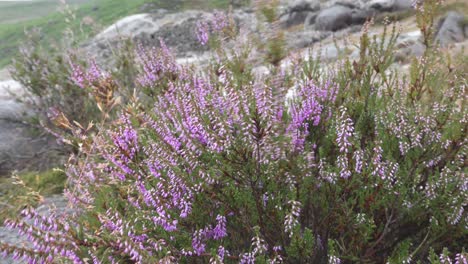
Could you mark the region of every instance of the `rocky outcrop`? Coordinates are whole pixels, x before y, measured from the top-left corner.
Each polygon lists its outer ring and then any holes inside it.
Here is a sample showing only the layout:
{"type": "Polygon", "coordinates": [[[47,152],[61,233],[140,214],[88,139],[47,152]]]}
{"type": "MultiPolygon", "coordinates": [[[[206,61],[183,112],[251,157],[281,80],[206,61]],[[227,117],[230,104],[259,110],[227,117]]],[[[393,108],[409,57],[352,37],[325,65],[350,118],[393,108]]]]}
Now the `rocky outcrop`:
{"type": "Polygon", "coordinates": [[[55,145],[55,141],[49,137],[33,135],[31,127],[24,123],[24,119],[29,113],[28,108],[24,105],[16,101],[11,94],[21,95],[22,91],[21,85],[15,81],[11,80],[0,80],[0,176],[8,175],[13,170],[20,170],[31,166],[35,169],[47,168],[49,163],[48,158],[45,154],[51,146],[55,145]]]}
{"type": "MultiPolygon", "coordinates": [[[[167,46],[171,48],[178,57],[183,58],[196,56],[208,50],[208,46],[204,46],[200,44],[195,34],[198,21],[212,18],[213,14],[208,12],[197,10],[183,11],[185,12],[171,13],[162,12],[138,14],[121,19],[100,33],[90,41],[83,45],[86,51],[99,59],[108,60],[112,54],[111,49],[119,46],[123,39],[130,38],[135,43],[139,43],[145,46],[152,47],[159,47],[161,38],[167,46]]],[[[246,10],[236,10],[233,14],[234,20],[238,23],[245,23],[247,27],[251,30],[255,23],[255,15],[252,11],[246,10]]]]}
{"type": "Polygon", "coordinates": [[[313,13],[309,14],[304,23],[304,28],[314,28],[318,30],[325,31],[336,31],[345,28],[349,26],[362,24],[371,17],[374,13],[368,10],[354,8],[347,5],[336,5],[324,9],[318,12],[313,13]],[[319,21],[317,18],[320,16],[319,21]]]}
{"type": "MultiPolygon", "coordinates": [[[[280,14],[280,24],[285,28],[292,28],[286,31],[286,38],[289,48],[306,48],[338,31],[342,31],[364,23],[372,17],[384,12],[392,12],[410,9],[412,0],[330,0],[326,1],[316,0],[280,0],[279,10],[280,14]],[[303,24],[303,31],[301,27],[290,27],[303,24]]],[[[112,56],[111,48],[120,45],[122,38],[129,38],[146,46],[159,46],[159,39],[163,40],[174,52],[179,59],[188,60],[208,54],[208,46],[200,45],[195,34],[197,21],[211,19],[213,14],[209,12],[192,10],[175,13],[170,13],[166,10],[153,10],[148,7],[153,13],[138,14],[122,19],[106,29],[85,45],[86,50],[94,56],[107,62],[112,56]]],[[[248,32],[256,32],[257,28],[256,14],[250,9],[238,9],[233,12],[234,19],[248,32]]]]}
{"type": "MultiPolygon", "coordinates": [[[[372,17],[383,13],[403,11],[411,8],[412,0],[330,0],[326,1],[316,0],[281,0],[279,8],[281,25],[290,29],[285,29],[286,46],[290,50],[309,48],[318,43],[320,47],[324,47],[324,39],[335,38],[342,38],[360,31],[362,24],[372,17]],[[291,27],[300,24],[304,27],[291,27]]],[[[122,38],[129,38],[146,46],[159,46],[159,39],[163,39],[166,44],[174,51],[180,63],[199,62],[209,57],[208,47],[200,45],[195,35],[197,22],[201,20],[209,20],[213,19],[213,13],[205,11],[187,11],[176,13],[170,13],[166,10],[157,10],[153,13],[139,14],[122,19],[99,34],[85,46],[93,56],[105,59],[105,63],[109,64],[108,60],[111,56],[110,46],[118,46],[122,38]]],[[[421,56],[424,51],[424,46],[418,38],[413,37],[414,34],[402,34],[397,44],[396,59],[401,62],[406,61],[413,56],[421,56]]],[[[257,35],[257,23],[256,16],[253,10],[244,8],[233,11],[233,16],[243,32],[254,33],[254,38],[261,38],[261,35],[257,35]]],[[[335,46],[326,44],[322,56],[325,61],[333,61],[344,56],[355,57],[359,54],[354,48],[347,47],[345,51],[338,51],[335,46]]],[[[445,23],[441,23],[440,30],[442,36],[446,27],[445,23]]],[[[450,22],[453,18],[448,18],[446,24],[450,22]]]]}
{"type": "Polygon", "coordinates": [[[439,21],[437,29],[435,36],[435,40],[443,47],[447,47],[449,45],[453,43],[460,42],[467,38],[466,32],[468,29],[468,24],[464,21],[466,21],[464,15],[457,12],[451,11],[444,17],[439,21]]]}
{"type": "Polygon", "coordinates": [[[313,26],[318,30],[325,31],[336,31],[347,27],[351,25],[362,24],[371,17],[384,12],[394,12],[412,9],[412,0],[336,0],[322,1],[306,0],[298,0],[283,4],[280,20],[284,27],[288,27],[304,23],[306,28],[313,26]]]}
{"type": "Polygon", "coordinates": [[[195,35],[196,23],[200,19],[209,15],[207,12],[201,11],[184,11],[186,12],[167,14],[156,14],[152,13],[138,14],[121,19],[103,31],[84,46],[86,50],[97,57],[105,60],[112,56],[111,48],[118,46],[122,39],[128,38],[132,39],[135,43],[140,43],[146,46],[159,46],[159,40],[163,39],[167,45],[173,49],[179,56],[185,57],[191,55],[189,53],[207,51],[206,47],[199,44],[195,35]]]}

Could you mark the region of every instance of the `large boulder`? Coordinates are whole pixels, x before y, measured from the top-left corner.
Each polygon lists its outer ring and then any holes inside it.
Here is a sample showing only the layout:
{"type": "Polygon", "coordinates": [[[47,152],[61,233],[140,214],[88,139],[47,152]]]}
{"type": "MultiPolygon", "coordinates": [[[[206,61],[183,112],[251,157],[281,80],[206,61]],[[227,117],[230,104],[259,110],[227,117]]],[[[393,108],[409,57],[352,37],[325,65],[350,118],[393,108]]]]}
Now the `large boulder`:
{"type": "MultiPolygon", "coordinates": [[[[371,17],[375,14],[375,11],[364,7],[367,3],[367,0],[355,1],[346,1],[342,0],[340,1],[332,1],[328,2],[327,7],[321,10],[318,14],[314,21],[315,23],[314,27],[318,30],[325,31],[335,31],[343,29],[353,25],[359,25],[364,23],[371,17]],[[328,6],[330,2],[336,3],[334,5],[328,6]]],[[[310,25],[312,23],[307,23],[310,25]]]]}
{"type": "Polygon", "coordinates": [[[435,40],[443,47],[447,47],[450,44],[463,41],[466,38],[465,33],[467,25],[465,25],[465,19],[463,14],[454,11],[450,11],[446,16],[439,21],[437,29],[435,36],[435,40]]]}
{"type": "Polygon", "coordinates": [[[281,16],[280,19],[284,27],[290,27],[296,25],[301,24],[305,22],[307,17],[320,9],[320,5],[319,1],[315,0],[296,0],[292,1],[286,6],[285,11],[281,16]]]}
{"type": "MultiPolygon", "coordinates": [[[[138,43],[148,47],[159,47],[161,38],[169,48],[170,47],[177,57],[182,58],[196,57],[207,51],[210,47],[201,45],[198,40],[196,34],[197,23],[202,20],[212,20],[213,14],[208,12],[196,10],[182,11],[184,12],[170,13],[161,12],[159,13],[152,13],[138,14],[123,18],[100,33],[90,41],[84,45],[84,49],[106,65],[112,57],[112,48],[117,47],[123,43],[122,39],[131,39],[134,43],[138,43]]],[[[245,10],[234,10],[233,17],[237,24],[252,31],[255,26],[255,15],[253,11],[245,10]]]]}
{"type": "Polygon", "coordinates": [[[195,34],[198,20],[208,17],[209,13],[201,11],[185,11],[185,12],[166,14],[158,14],[152,13],[138,14],[123,18],[107,28],[96,36],[90,41],[84,45],[85,50],[96,57],[100,61],[108,62],[112,55],[112,48],[117,47],[123,43],[122,39],[129,38],[135,42],[150,47],[154,46],[158,47],[161,39],[180,57],[188,56],[192,53],[206,51],[208,47],[200,45],[195,34]]]}
{"type": "Polygon", "coordinates": [[[51,161],[45,155],[51,147],[55,146],[55,141],[50,137],[33,135],[31,127],[23,122],[25,118],[31,113],[26,106],[16,101],[13,95],[20,96],[23,92],[22,86],[18,82],[11,80],[0,80],[0,176],[8,175],[13,170],[31,169],[36,170],[47,169],[51,161]]]}
{"type": "Polygon", "coordinates": [[[336,5],[323,10],[318,14],[315,20],[315,29],[323,31],[336,31],[343,28],[350,26],[352,23],[352,19],[353,9],[347,6],[341,5],[336,5]]]}
{"type": "Polygon", "coordinates": [[[345,28],[351,25],[362,24],[371,17],[380,12],[392,12],[406,10],[412,7],[412,0],[330,0],[322,4],[322,8],[318,15],[315,18],[311,16],[312,19],[307,18],[306,26],[312,24],[311,22],[316,23],[315,28],[319,30],[334,31],[345,28]]]}

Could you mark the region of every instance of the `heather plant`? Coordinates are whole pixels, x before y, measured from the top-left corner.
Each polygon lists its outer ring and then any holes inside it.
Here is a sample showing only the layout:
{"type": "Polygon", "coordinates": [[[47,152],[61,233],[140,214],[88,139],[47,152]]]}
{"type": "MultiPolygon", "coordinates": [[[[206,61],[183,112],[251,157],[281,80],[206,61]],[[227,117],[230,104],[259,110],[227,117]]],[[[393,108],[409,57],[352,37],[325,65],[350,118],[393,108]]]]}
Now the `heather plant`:
{"type": "MultiPolygon", "coordinates": [[[[271,59],[266,74],[256,69],[249,59],[252,54],[263,54],[252,44],[240,45],[231,50],[223,49],[223,29],[211,31],[220,33],[216,39],[221,42],[212,63],[201,71],[177,64],[167,48],[139,51],[142,71],[135,81],[148,97],[130,99],[116,121],[101,125],[98,134],[87,135],[87,129],[82,129],[81,151],[70,158],[67,168],[70,185],[66,193],[75,213],[45,216],[28,207],[22,213],[24,219],[7,221],[8,226],[19,229],[33,244],[24,248],[0,244],[3,253],[32,262],[69,263],[407,263],[427,261],[431,263],[465,263],[468,256],[464,247],[467,231],[466,130],[466,73],[449,64],[435,52],[428,51],[412,63],[408,79],[400,77],[391,67],[397,30],[390,26],[381,37],[370,37],[366,26],[362,32],[359,60],[346,60],[327,70],[314,58],[292,60],[282,65],[271,59]],[[152,100],[153,107],[149,109],[143,100],[152,100]]],[[[74,82],[85,86],[108,77],[91,68],[74,69],[72,74],[74,82]]],[[[212,37],[202,29],[210,23],[204,23],[197,32],[204,44],[212,37]]]]}
{"type": "MultiPolygon", "coordinates": [[[[71,24],[79,23],[73,10],[64,4],[65,20],[68,26],[62,33],[62,39],[45,47],[41,42],[42,35],[39,29],[26,32],[26,41],[20,46],[19,54],[13,61],[11,76],[25,88],[24,93],[16,95],[17,99],[28,105],[32,113],[26,121],[42,130],[45,129],[66,143],[71,144],[76,151],[79,146],[75,137],[79,138],[84,126],[89,124],[106,122],[114,118],[120,104],[124,104],[135,95],[135,79],[138,70],[134,63],[136,54],[133,48],[135,46],[128,40],[122,41],[121,46],[112,48],[112,65],[104,69],[102,61],[98,62],[92,57],[80,48],[78,40],[88,37],[97,29],[79,27],[81,30],[73,30],[71,24]]],[[[94,128],[91,124],[88,128],[94,128]]]]}
{"type": "Polygon", "coordinates": [[[31,115],[25,121],[42,131],[45,130],[55,136],[62,142],[70,145],[73,152],[79,151],[79,138],[83,138],[83,132],[95,132],[97,127],[93,124],[109,122],[115,118],[120,106],[124,105],[136,96],[141,96],[140,90],[143,86],[136,82],[137,74],[140,70],[135,63],[137,52],[133,49],[134,45],[127,40],[124,44],[114,50],[114,64],[112,68],[105,68],[98,64],[94,58],[84,60],[81,52],[72,45],[59,48],[50,47],[46,50],[36,41],[38,36],[32,33],[28,42],[24,44],[20,50],[21,54],[14,62],[14,67],[11,73],[14,79],[21,83],[26,92],[16,95],[17,99],[29,106],[31,115]]]}
{"type": "Polygon", "coordinates": [[[34,112],[37,113],[36,122],[44,122],[51,107],[59,108],[69,116],[73,116],[78,121],[85,120],[88,116],[93,115],[97,111],[96,105],[87,100],[87,92],[74,84],[70,77],[72,72],[72,68],[66,55],[56,50],[44,50],[38,42],[40,37],[39,34],[32,33],[27,43],[24,44],[20,50],[21,55],[14,61],[12,74],[13,78],[22,84],[26,90],[25,94],[18,95],[18,99],[29,105],[34,112]]]}

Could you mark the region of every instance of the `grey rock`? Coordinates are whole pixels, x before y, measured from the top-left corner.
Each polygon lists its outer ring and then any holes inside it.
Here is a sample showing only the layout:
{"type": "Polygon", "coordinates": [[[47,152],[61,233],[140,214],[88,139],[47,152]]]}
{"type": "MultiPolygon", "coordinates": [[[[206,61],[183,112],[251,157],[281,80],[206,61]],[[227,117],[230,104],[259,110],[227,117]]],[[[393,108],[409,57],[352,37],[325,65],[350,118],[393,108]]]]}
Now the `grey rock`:
{"type": "Polygon", "coordinates": [[[411,9],[413,8],[413,1],[411,0],[395,0],[394,9],[394,11],[399,11],[411,9]]]}
{"type": "Polygon", "coordinates": [[[330,8],[330,7],[338,5],[345,6],[354,9],[364,9],[368,4],[371,0],[327,0],[329,1],[324,1],[321,7],[322,7],[322,9],[330,8]]]}
{"type": "Polygon", "coordinates": [[[316,0],[297,0],[289,3],[280,17],[281,24],[285,27],[289,27],[301,24],[305,22],[307,17],[312,13],[317,12],[320,8],[320,3],[316,0]]]}
{"type": "Polygon", "coordinates": [[[256,32],[258,29],[258,23],[257,19],[256,12],[254,9],[250,8],[245,8],[241,9],[237,9],[233,11],[232,15],[236,23],[238,29],[249,32],[256,32]]]}
{"type": "MultiPolygon", "coordinates": [[[[396,60],[400,62],[407,63],[414,57],[420,57],[424,54],[425,50],[425,46],[422,42],[422,33],[418,30],[407,32],[401,34],[396,41],[395,46],[395,50],[394,55],[396,60]]],[[[387,38],[383,44],[386,49],[390,43],[390,42],[387,38]]],[[[381,41],[377,39],[377,43],[381,44],[381,41]]]]}
{"type": "Polygon", "coordinates": [[[464,18],[463,14],[453,11],[449,11],[446,16],[439,21],[437,29],[435,36],[435,40],[443,47],[447,47],[450,44],[463,41],[465,38],[464,22],[464,18]]]}
{"type": "Polygon", "coordinates": [[[45,198],[42,204],[37,207],[36,210],[40,215],[50,215],[52,211],[55,212],[56,215],[61,216],[70,215],[74,213],[75,209],[68,207],[68,200],[62,195],[51,195],[53,196],[45,197],[45,198]]]}
{"type": "Polygon", "coordinates": [[[369,9],[373,9],[381,12],[386,11],[391,11],[393,7],[394,1],[395,0],[374,0],[368,3],[368,7],[369,9]]]}
{"type": "Polygon", "coordinates": [[[55,140],[50,137],[44,136],[33,136],[32,129],[28,124],[24,123],[25,118],[30,116],[32,112],[26,105],[15,100],[15,96],[24,96],[24,92],[23,88],[18,82],[11,80],[0,81],[0,176],[8,175],[13,170],[21,170],[27,168],[36,170],[47,169],[51,161],[55,157],[47,157],[43,153],[48,153],[48,149],[57,147],[55,140]]]}
{"type": "Polygon", "coordinates": [[[423,56],[424,53],[426,48],[422,42],[418,41],[412,44],[412,45],[408,47],[409,53],[410,54],[413,56],[419,57],[423,56]]]}
{"type": "Polygon", "coordinates": [[[40,170],[47,169],[52,164],[56,164],[57,160],[57,157],[46,155],[56,145],[56,141],[52,138],[47,136],[36,137],[32,135],[31,127],[25,124],[6,120],[0,120],[0,176],[4,175],[8,175],[11,171],[16,170],[28,169],[33,170],[40,170]]]}
{"type": "Polygon", "coordinates": [[[315,0],[294,0],[296,1],[291,1],[288,6],[288,12],[295,12],[316,11],[320,9],[320,5],[319,1],[315,0]]]}
{"type": "MultiPolygon", "coordinates": [[[[160,47],[160,38],[172,50],[177,57],[191,57],[197,54],[201,54],[208,51],[209,47],[201,45],[198,41],[196,34],[197,23],[202,20],[210,20],[213,14],[205,11],[188,10],[182,12],[166,14],[138,14],[123,18],[100,33],[91,40],[83,45],[84,50],[96,58],[98,62],[108,63],[112,55],[111,49],[118,47],[123,43],[122,39],[130,39],[147,47],[160,47]]],[[[248,30],[254,30],[256,22],[255,13],[245,10],[234,10],[233,15],[234,19],[239,26],[244,27],[248,27],[248,30]]]]}
{"type": "Polygon", "coordinates": [[[285,28],[297,25],[304,23],[309,13],[308,11],[302,12],[303,11],[299,12],[292,12],[285,15],[280,18],[281,23],[285,28]]]}
{"type": "Polygon", "coordinates": [[[309,30],[305,30],[307,31],[289,32],[286,35],[286,40],[288,48],[293,49],[300,49],[308,47],[315,43],[320,41],[331,35],[331,32],[321,31],[309,30]]]}
{"type": "Polygon", "coordinates": [[[130,39],[145,46],[152,47],[159,47],[161,38],[178,56],[184,56],[192,52],[199,52],[207,50],[207,47],[199,44],[195,32],[197,22],[203,18],[209,17],[209,13],[201,11],[186,11],[184,12],[169,14],[138,14],[123,18],[100,33],[90,41],[84,44],[84,49],[99,61],[107,62],[112,54],[112,48],[117,48],[123,43],[123,39],[130,39]]]}
{"type": "Polygon", "coordinates": [[[339,55],[339,51],[335,45],[333,44],[329,44],[327,45],[322,47],[318,50],[314,51],[312,56],[316,58],[316,57],[320,57],[320,60],[324,62],[336,61],[337,60],[339,55]]]}
{"type": "Polygon", "coordinates": [[[346,6],[340,5],[336,5],[321,11],[320,12],[317,17],[315,26],[317,30],[326,31],[336,31],[343,28],[347,27],[352,24],[352,19],[353,9],[346,6]]]}
{"type": "Polygon", "coordinates": [[[412,1],[410,0],[371,0],[371,1],[367,3],[366,8],[369,9],[375,10],[379,12],[393,12],[406,10],[412,8],[412,1]]]}
{"type": "Polygon", "coordinates": [[[358,24],[363,24],[375,14],[376,13],[372,10],[360,9],[353,9],[352,13],[351,14],[351,24],[355,25],[358,24]]]}
{"type": "Polygon", "coordinates": [[[420,57],[424,54],[425,48],[424,44],[419,41],[414,42],[406,44],[407,45],[399,45],[398,44],[397,49],[394,55],[396,60],[399,61],[407,63],[411,58],[416,57],[420,57]]]}
{"type": "Polygon", "coordinates": [[[309,27],[315,24],[317,16],[318,16],[318,13],[314,12],[312,12],[308,14],[305,20],[304,25],[305,28],[309,27]]]}

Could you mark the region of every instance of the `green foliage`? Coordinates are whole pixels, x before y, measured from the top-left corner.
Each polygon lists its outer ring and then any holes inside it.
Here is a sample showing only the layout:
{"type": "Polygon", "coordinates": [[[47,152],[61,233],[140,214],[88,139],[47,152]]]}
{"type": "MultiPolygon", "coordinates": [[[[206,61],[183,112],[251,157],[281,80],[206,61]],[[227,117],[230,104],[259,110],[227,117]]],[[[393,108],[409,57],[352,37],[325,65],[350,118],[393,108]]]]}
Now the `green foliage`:
{"type": "Polygon", "coordinates": [[[24,208],[28,206],[35,206],[42,200],[42,196],[46,196],[56,194],[61,194],[65,187],[67,181],[67,177],[64,171],[60,169],[52,169],[47,171],[39,172],[27,171],[29,172],[22,172],[10,178],[0,178],[0,224],[7,218],[14,218],[18,217],[18,213],[24,208]]]}
{"type": "Polygon", "coordinates": [[[30,187],[33,190],[38,192],[39,194],[44,195],[58,194],[62,193],[66,183],[67,177],[64,171],[60,169],[53,169],[48,171],[42,172],[26,172],[19,175],[18,174],[18,178],[24,182],[26,186],[30,187]]]}

